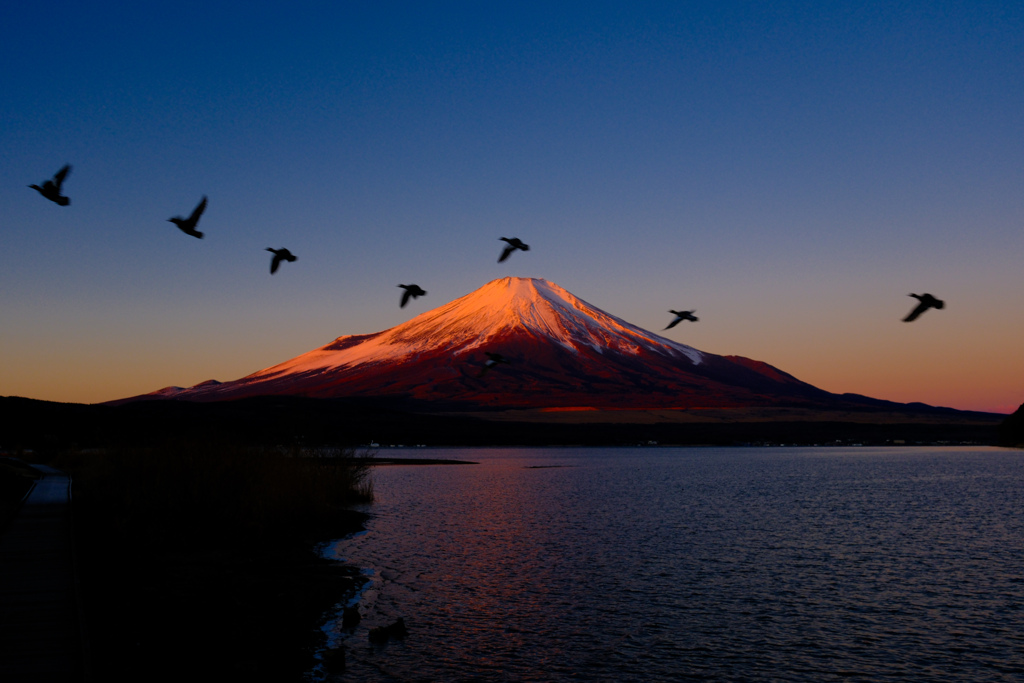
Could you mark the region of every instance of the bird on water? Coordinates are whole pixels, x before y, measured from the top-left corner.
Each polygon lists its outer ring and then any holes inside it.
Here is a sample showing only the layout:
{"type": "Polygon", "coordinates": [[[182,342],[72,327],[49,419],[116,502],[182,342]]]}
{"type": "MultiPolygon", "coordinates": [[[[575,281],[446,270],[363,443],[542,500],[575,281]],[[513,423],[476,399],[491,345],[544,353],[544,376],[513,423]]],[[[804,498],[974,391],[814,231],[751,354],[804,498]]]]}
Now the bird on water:
{"type": "Polygon", "coordinates": [[[168,221],[173,223],[186,234],[201,239],[204,233],[195,230],[200,217],[204,211],[207,205],[207,198],[205,194],[199,203],[188,218],[183,218],[179,216],[168,219],[168,221]]]}
{"type": "Polygon", "coordinates": [[[508,245],[503,250],[498,260],[499,263],[505,261],[511,253],[518,249],[518,250],[529,251],[529,245],[525,244],[518,238],[509,238],[501,237],[500,240],[505,241],[508,245]]]}
{"type": "Polygon", "coordinates": [[[944,301],[938,299],[929,293],[925,293],[920,295],[914,293],[907,295],[917,299],[919,303],[903,320],[903,322],[910,322],[915,320],[926,311],[932,308],[940,309],[944,308],[944,301]]]}
{"type": "Polygon", "coordinates": [[[418,285],[414,284],[405,285],[405,284],[397,285],[405,290],[403,293],[401,300],[400,307],[405,307],[411,297],[414,299],[420,296],[428,294],[425,290],[421,289],[418,285]]]}
{"type": "Polygon", "coordinates": [[[63,182],[71,169],[71,165],[65,165],[55,174],[51,180],[46,180],[41,187],[34,184],[27,186],[36,190],[44,197],[62,206],[66,206],[70,204],[70,199],[62,195],[61,190],[63,182]]]}
{"type": "Polygon", "coordinates": [[[685,319],[696,323],[699,319],[692,314],[695,313],[695,309],[688,311],[680,311],[670,310],[669,312],[676,316],[663,331],[672,328],[685,319]]]}
{"type": "Polygon", "coordinates": [[[274,254],[270,268],[270,273],[273,274],[277,271],[282,261],[293,262],[297,260],[297,256],[293,255],[287,248],[276,249],[270,248],[266,248],[266,250],[271,252],[274,254]]]}

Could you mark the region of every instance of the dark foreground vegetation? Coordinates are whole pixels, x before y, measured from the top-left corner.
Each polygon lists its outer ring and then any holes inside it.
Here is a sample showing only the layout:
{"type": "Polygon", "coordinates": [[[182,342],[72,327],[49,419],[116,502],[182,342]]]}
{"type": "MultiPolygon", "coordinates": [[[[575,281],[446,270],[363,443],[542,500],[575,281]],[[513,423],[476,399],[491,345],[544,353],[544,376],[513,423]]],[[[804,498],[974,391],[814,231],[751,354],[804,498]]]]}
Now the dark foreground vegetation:
{"type": "Polygon", "coordinates": [[[354,570],[320,558],[314,551],[317,544],[361,529],[362,516],[346,507],[372,498],[367,459],[350,450],[339,453],[183,443],[156,447],[63,452],[49,462],[73,475],[76,552],[93,681],[211,680],[298,680],[315,665],[314,654],[324,639],[320,629],[326,613],[353,593],[359,579],[354,570]]]}
{"type": "Polygon", "coordinates": [[[39,473],[31,467],[24,463],[12,458],[0,458],[0,534],[2,534],[11,520],[15,517],[24,497],[31,489],[34,481],[39,478],[39,473]]]}

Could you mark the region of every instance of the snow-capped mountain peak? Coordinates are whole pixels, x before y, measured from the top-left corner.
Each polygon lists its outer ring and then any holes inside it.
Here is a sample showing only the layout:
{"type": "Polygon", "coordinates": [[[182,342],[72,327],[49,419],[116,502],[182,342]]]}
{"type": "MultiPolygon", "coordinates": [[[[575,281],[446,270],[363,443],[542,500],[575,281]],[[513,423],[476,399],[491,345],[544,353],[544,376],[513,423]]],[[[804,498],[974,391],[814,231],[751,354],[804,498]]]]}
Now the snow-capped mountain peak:
{"type": "Polygon", "coordinates": [[[694,363],[700,363],[701,353],[695,349],[652,334],[611,315],[578,298],[560,286],[543,279],[509,277],[493,281],[473,292],[384,333],[389,343],[438,344],[446,343],[458,346],[459,353],[486,345],[490,341],[512,331],[524,331],[553,340],[571,349],[587,346],[598,351],[606,349],[635,353],[641,348],[672,355],[684,355],[694,363]]]}
{"type": "Polygon", "coordinates": [[[509,277],[495,280],[466,295],[387,330],[371,334],[343,336],[322,347],[237,380],[222,383],[206,382],[187,389],[162,390],[146,396],[153,399],[222,400],[261,395],[297,395],[313,397],[394,396],[426,401],[510,407],[593,406],[619,408],[643,406],[682,407],[772,403],[778,397],[801,398],[820,397],[824,393],[762,362],[705,353],[638,327],[593,306],[554,283],[542,279],[509,277]],[[507,359],[501,367],[486,373],[487,352],[507,359]]]}
{"type": "Polygon", "coordinates": [[[542,279],[507,277],[489,283],[471,293],[388,330],[370,335],[342,336],[325,346],[249,376],[245,379],[276,376],[283,373],[341,367],[370,362],[400,362],[405,358],[445,348],[455,356],[486,347],[511,334],[524,332],[537,337],[550,339],[573,351],[587,347],[599,352],[610,350],[634,355],[644,350],[667,356],[684,357],[694,364],[701,363],[702,353],[697,350],[651,333],[606,313],[578,298],[560,286],[542,279]]]}

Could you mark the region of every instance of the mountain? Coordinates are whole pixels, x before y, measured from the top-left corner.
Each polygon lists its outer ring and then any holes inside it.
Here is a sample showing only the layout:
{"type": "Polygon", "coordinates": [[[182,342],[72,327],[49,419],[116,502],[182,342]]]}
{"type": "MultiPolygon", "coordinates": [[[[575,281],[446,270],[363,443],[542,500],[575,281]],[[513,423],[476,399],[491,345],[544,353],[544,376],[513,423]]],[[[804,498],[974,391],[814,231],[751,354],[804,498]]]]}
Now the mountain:
{"type": "Polygon", "coordinates": [[[234,381],[208,381],[189,388],[169,387],[134,399],[181,399],[193,401],[217,401],[268,395],[281,395],[326,398],[369,396],[402,398],[431,403],[437,407],[650,409],[709,408],[785,405],[825,405],[840,398],[809,385],[766,363],[741,357],[710,354],[654,334],[598,309],[555,284],[542,279],[508,277],[491,282],[469,294],[393,328],[375,334],[343,336],[318,349],[234,381]],[[484,372],[487,352],[500,354],[507,360],[484,372]]]}

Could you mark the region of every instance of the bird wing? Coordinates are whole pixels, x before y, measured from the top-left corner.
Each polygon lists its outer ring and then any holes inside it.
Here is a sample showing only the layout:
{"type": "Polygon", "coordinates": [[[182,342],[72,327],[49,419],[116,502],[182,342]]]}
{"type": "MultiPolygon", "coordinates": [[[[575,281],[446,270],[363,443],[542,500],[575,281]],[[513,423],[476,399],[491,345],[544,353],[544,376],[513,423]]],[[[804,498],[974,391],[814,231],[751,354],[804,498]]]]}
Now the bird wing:
{"type": "Polygon", "coordinates": [[[201,201],[196,207],[190,216],[189,221],[193,222],[193,225],[197,221],[204,211],[207,205],[207,197],[204,195],[201,201]]]}
{"type": "Polygon", "coordinates": [[[64,180],[71,169],[71,165],[65,165],[55,174],[53,180],[56,187],[58,191],[59,191],[64,180]]]}
{"type": "Polygon", "coordinates": [[[499,263],[505,261],[511,253],[515,250],[515,246],[507,246],[502,252],[498,260],[499,263]]]}
{"type": "Polygon", "coordinates": [[[274,251],[274,254],[271,265],[270,269],[270,273],[273,274],[277,271],[280,264],[282,258],[280,254],[274,251]]]}
{"type": "Polygon", "coordinates": [[[903,320],[903,322],[910,322],[916,319],[931,306],[927,303],[922,300],[903,320]]]}
{"type": "Polygon", "coordinates": [[[670,323],[663,331],[671,328],[675,326],[683,319],[681,316],[677,316],[674,320],[670,322],[670,323]]]}
{"type": "Polygon", "coordinates": [[[405,289],[401,300],[400,307],[404,307],[407,303],[410,297],[411,297],[411,293],[409,289],[405,289]]]}

